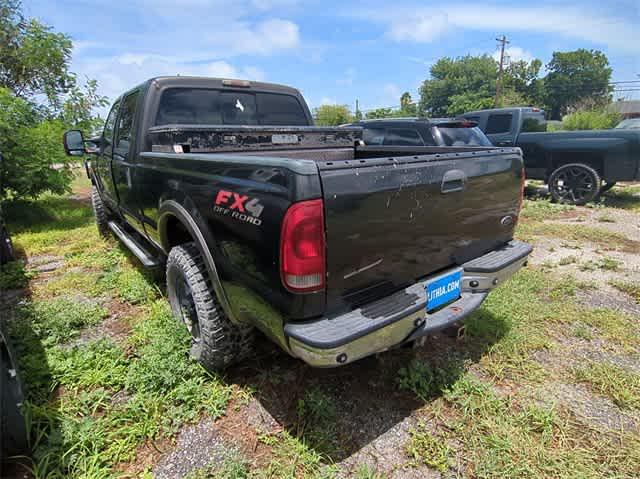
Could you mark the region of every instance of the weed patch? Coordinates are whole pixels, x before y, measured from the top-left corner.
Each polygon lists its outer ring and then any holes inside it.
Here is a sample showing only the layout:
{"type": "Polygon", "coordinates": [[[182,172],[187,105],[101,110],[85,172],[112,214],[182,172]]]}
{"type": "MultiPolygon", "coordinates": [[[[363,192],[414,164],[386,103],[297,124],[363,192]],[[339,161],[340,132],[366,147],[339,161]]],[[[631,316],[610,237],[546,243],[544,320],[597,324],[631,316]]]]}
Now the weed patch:
{"type": "Polygon", "coordinates": [[[25,288],[28,284],[29,280],[33,275],[33,274],[25,270],[23,261],[19,260],[15,261],[9,262],[4,265],[0,265],[0,291],[12,289],[20,289],[25,288]]]}
{"type": "Polygon", "coordinates": [[[624,408],[640,408],[640,376],[627,371],[619,367],[614,365],[593,362],[585,366],[575,369],[574,374],[577,381],[589,384],[595,391],[608,397],[617,405],[624,408]]]}
{"type": "Polygon", "coordinates": [[[628,282],[627,281],[615,280],[608,283],[615,288],[627,294],[633,298],[636,302],[640,304],[640,283],[628,282]]]}
{"type": "Polygon", "coordinates": [[[426,427],[422,422],[414,429],[410,430],[410,440],[406,446],[406,453],[415,463],[424,464],[437,470],[442,473],[445,473],[453,463],[454,451],[447,443],[447,438],[443,435],[435,434],[426,427]]]}
{"type": "Polygon", "coordinates": [[[35,333],[41,340],[44,345],[51,345],[65,342],[77,336],[81,328],[97,324],[109,313],[105,308],[93,304],[81,302],[66,298],[58,298],[53,300],[41,301],[35,301],[18,308],[18,317],[24,321],[28,321],[35,333]]]}

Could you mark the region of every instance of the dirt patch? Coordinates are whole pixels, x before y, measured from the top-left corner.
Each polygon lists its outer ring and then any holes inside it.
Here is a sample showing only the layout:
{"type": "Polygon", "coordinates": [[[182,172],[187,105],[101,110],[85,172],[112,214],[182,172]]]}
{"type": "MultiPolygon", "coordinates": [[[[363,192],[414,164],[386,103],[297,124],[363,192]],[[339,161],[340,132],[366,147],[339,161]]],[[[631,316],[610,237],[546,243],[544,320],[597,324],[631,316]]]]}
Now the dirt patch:
{"type": "Polygon", "coordinates": [[[120,477],[124,479],[132,478],[137,478],[145,471],[150,470],[158,461],[173,445],[172,441],[167,438],[160,438],[155,441],[147,441],[141,446],[137,448],[134,461],[130,463],[122,463],[115,467],[116,472],[121,473],[120,477]]]}
{"type": "Polygon", "coordinates": [[[138,309],[137,307],[120,301],[114,298],[110,298],[104,305],[109,310],[109,316],[96,325],[83,330],[80,335],[73,343],[73,345],[85,344],[89,342],[107,337],[118,343],[124,343],[126,338],[130,335],[132,328],[128,319],[134,316],[138,309]]]}
{"type": "Polygon", "coordinates": [[[364,466],[369,469],[392,479],[409,478],[440,478],[441,474],[437,471],[424,465],[413,467],[408,464],[408,458],[405,452],[405,446],[410,439],[410,430],[416,427],[418,420],[413,416],[409,416],[372,441],[350,456],[337,464],[339,470],[338,477],[345,478],[354,477],[358,469],[364,466]]]}
{"type": "Polygon", "coordinates": [[[580,384],[569,384],[561,382],[546,383],[542,391],[545,401],[553,400],[561,404],[573,413],[575,417],[589,425],[615,432],[626,431],[638,431],[639,419],[621,410],[608,399],[592,393],[587,386],[580,384]]]}
{"type": "Polygon", "coordinates": [[[205,467],[211,463],[221,462],[225,457],[233,451],[235,446],[227,444],[212,418],[207,418],[197,424],[183,427],[177,438],[175,449],[161,457],[153,469],[154,477],[158,479],[176,479],[183,478],[192,471],[205,467]]]}

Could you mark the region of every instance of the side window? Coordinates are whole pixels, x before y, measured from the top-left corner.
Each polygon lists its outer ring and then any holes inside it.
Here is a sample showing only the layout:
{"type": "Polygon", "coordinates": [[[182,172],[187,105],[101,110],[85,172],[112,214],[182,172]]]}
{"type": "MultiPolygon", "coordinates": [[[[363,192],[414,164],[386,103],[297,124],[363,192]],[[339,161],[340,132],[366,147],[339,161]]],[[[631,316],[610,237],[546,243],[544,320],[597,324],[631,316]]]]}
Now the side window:
{"type": "Polygon", "coordinates": [[[116,148],[128,152],[134,135],[135,133],[133,128],[136,110],[136,105],[139,93],[140,92],[135,92],[122,99],[122,105],[118,121],[116,148]]]}
{"type": "Polygon", "coordinates": [[[384,145],[407,146],[423,146],[424,144],[418,132],[412,129],[389,128],[384,141],[384,145]]]}
{"type": "Polygon", "coordinates": [[[489,134],[506,133],[510,132],[511,128],[512,118],[512,114],[493,114],[489,116],[485,130],[485,134],[489,134]]]}
{"type": "Polygon", "coordinates": [[[363,140],[366,145],[383,145],[385,137],[385,132],[384,128],[364,128],[363,133],[363,140]]]}
{"type": "Polygon", "coordinates": [[[118,109],[121,101],[117,101],[113,106],[106,120],[103,132],[103,138],[108,141],[109,145],[113,143],[113,137],[117,115],[118,109]]]}

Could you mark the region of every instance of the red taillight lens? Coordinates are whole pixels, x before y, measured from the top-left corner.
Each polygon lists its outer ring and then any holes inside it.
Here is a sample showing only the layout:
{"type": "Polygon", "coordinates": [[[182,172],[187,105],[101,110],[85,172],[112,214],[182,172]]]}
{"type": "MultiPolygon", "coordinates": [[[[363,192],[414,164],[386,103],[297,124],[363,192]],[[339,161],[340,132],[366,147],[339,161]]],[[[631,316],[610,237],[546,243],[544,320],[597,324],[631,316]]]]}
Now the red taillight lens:
{"type": "Polygon", "coordinates": [[[287,210],[282,224],[280,248],[280,262],[281,276],[284,286],[289,290],[295,292],[307,292],[320,290],[325,287],[326,268],[323,202],[319,199],[295,203],[287,210]]]}

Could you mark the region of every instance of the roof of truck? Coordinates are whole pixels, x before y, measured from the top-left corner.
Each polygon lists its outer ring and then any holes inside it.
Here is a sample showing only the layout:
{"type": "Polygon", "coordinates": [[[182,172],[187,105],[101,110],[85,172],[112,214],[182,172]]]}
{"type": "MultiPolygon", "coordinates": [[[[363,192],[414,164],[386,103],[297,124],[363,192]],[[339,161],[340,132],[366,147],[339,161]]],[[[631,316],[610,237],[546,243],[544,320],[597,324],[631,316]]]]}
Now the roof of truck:
{"type": "Polygon", "coordinates": [[[507,107],[478,110],[466,112],[463,114],[465,115],[481,113],[490,112],[501,113],[505,113],[512,112],[516,110],[525,110],[536,113],[543,113],[544,115],[544,110],[540,108],[528,106],[520,106],[518,107],[507,107]]]}
{"type": "Polygon", "coordinates": [[[299,94],[299,90],[289,86],[280,84],[239,79],[202,77],[190,76],[157,76],[149,79],[147,82],[156,84],[159,86],[173,86],[196,87],[215,87],[244,88],[253,89],[253,88],[299,94]]]}

